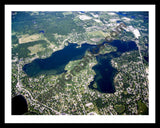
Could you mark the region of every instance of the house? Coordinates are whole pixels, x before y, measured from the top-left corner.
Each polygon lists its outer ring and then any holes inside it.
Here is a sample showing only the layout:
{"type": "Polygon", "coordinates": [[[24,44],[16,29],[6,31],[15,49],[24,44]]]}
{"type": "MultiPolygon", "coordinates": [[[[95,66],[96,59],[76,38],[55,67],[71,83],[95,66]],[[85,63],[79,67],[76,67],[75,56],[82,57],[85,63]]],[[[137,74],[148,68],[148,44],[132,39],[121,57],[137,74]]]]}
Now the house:
{"type": "Polygon", "coordinates": [[[93,106],[93,103],[90,102],[90,103],[85,104],[86,107],[90,107],[93,106]]]}

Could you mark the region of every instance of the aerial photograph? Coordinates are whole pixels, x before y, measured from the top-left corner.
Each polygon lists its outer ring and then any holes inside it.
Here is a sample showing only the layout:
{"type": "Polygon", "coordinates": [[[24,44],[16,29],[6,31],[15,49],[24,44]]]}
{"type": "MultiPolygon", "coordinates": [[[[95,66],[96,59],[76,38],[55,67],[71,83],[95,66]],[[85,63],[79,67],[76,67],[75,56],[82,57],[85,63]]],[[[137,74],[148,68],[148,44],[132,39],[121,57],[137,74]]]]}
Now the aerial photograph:
{"type": "Polygon", "coordinates": [[[12,109],[12,115],[149,115],[149,29],[149,12],[147,11],[11,11],[11,63],[11,87],[12,109]]]}

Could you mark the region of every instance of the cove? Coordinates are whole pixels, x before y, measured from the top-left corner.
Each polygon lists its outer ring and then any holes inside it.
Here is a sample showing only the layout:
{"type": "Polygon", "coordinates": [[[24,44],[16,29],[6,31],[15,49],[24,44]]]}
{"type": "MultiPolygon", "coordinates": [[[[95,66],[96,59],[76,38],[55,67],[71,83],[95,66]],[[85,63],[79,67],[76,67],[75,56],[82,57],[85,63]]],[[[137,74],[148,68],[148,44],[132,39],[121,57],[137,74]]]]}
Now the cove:
{"type": "Polygon", "coordinates": [[[126,42],[118,40],[115,40],[110,43],[104,42],[102,43],[106,43],[115,47],[117,47],[117,51],[108,53],[103,55],[100,55],[96,56],[96,58],[98,62],[98,64],[93,67],[93,71],[94,70],[96,74],[93,81],[90,83],[89,88],[98,90],[99,91],[103,93],[114,93],[115,91],[114,82],[113,84],[114,78],[115,76],[118,71],[114,68],[112,67],[111,63],[111,59],[113,58],[120,57],[122,53],[134,50],[138,50],[138,48],[135,42],[132,41],[126,42]],[[97,88],[96,88],[92,85],[96,82],[97,84],[97,88]]]}

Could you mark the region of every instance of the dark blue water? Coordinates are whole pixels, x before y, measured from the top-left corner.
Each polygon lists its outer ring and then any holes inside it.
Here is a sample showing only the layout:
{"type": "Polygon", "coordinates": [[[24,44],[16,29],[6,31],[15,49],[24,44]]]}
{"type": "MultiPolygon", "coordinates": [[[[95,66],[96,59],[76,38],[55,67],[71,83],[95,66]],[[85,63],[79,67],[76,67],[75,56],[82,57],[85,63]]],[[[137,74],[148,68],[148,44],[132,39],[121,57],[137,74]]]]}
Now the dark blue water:
{"type": "Polygon", "coordinates": [[[20,95],[18,95],[12,98],[12,115],[21,115],[25,113],[26,112],[28,112],[28,107],[26,99],[25,100],[24,96],[20,95]]]}
{"type": "Polygon", "coordinates": [[[85,11],[80,11],[81,13],[85,13],[85,11]]]}
{"type": "Polygon", "coordinates": [[[114,12],[117,14],[121,17],[126,17],[131,18],[137,20],[135,19],[139,19],[140,21],[140,19],[144,21],[144,23],[148,23],[148,12],[146,11],[139,12],[135,11],[128,11],[130,12],[126,11],[128,12],[124,11],[119,11],[121,12],[114,12]]]}
{"type": "Polygon", "coordinates": [[[40,30],[39,33],[44,33],[44,30],[40,30]]]}
{"type": "Polygon", "coordinates": [[[117,70],[116,69],[112,67],[111,63],[110,63],[112,56],[110,56],[111,54],[107,55],[101,55],[96,57],[97,61],[98,59],[98,64],[93,67],[93,69],[96,73],[95,78],[94,76],[94,81],[90,83],[89,88],[98,90],[99,91],[105,93],[114,93],[115,91],[114,84],[113,86],[113,81],[114,77],[117,72],[117,70]],[[98,88],[94,88],[93,85],[96,82],[98,86],[96,87],[98,88]]]}
{"type": "MultiPolygon", "coordinates": [[[[45,59],[36,59],[30,63],[25,65],[24,65],[23,69],[27,75],[31,77],[36,76],[40,74],[46,74],[51,71],[52,73],[52,75],[59,74],[65,72],[64,68],[69,62],[75,60],[82,59],[82,58],[87,50],[91,51],[95,51],[90,53],[95,54],[96,54],[99,52],[99,48],[98,48],[95,50],[96,45],[84,44],[79,48],[76,48],[77,44],[73,44],[69,43],[70,44],[63,49],[59,51],[54,52],[51,56],[45,59]]],[[[117,70],[116,69],[112,67],[111,63],[110,63],[112,58],[118,57],[121,56],[122,53],[134,50],[138,50],[137,46],[136,46],[135,42],[131,41],[129,42],[125,42],[117,40],[115,40],[111,43],[103,42],[104,45],[106,43],[115,47],[117,47],[117,51],[115,52],[111,52],[104,55],[97,55],[96,58],[98,62],[98,64],[93,67],[93,69],[96,73],[95,78],[94,76],[94,81],[90,83],[89,88],[90,88],[94,89],[93,85],[95,81],[96,82],[98,86],[97,90],[104,93],[111,93],[115,92],[115,87],[114,89],[113,81],[114,77],[117,72],[117,70]]]]}
{"type": "Polygon", "coordinates": [[[119,15],[126,16],[128,15],[124,12],[115,12],[119,15]]]}
{"type": "Polygon", "coordinates": [[[96,73],[95,78],[94,76],[94,81],[90,83],[89,88],[98,90],[99,91],[103,93],[114,93],[115,91],[115,89],[113,81],[115,76],[118,71],[114,68],[112,67],[111,63],[111,59],[118,57],[120,57],[122,53],[134,50],[138,50],[138,49],[135,42],[131,41],[129,42],[125,42],[118,40],[114,40],[114,41],[110,43],[104,42],[115,47],[117,47],[117,51],[115,52],[111,52],[104,55],[100,55],[96,57],[98,64],[93,67],[93,69],[96,73]],[[93,86],[94,82],[96,82],[98,86],[99,87],[95,88],[93,86]]]}
{"type": "Polygon", "coordinates": [[[64,49],[54,52],[51,56],[45,59],[36,59],[31,62],[31,63],[24,65],[23,70],[27,75],[31,77],[39,75],[45,73],[46,75],[48,71],[52,70],[52,75],[60,74],[61,73],[65,72],[64,67],[65,69],[66,64],[67,64],[71,61],[81,59],[84,55],[87,49],[88,49],[94,46],[95,45],[90,45],[86,43],[81,46],[80,48],[76,48],[77,44],[73,44],[69,43],[64,49]]]}
{"type": "Polygon", "coordinates": [[[131,16],[132,19],[135,19],[137,17],[135,16],[131,16]]]}
{"type": "Polygon", "coordinates": [[[115,22],[120,23],[123,21],[118,20],[115,22]]]}

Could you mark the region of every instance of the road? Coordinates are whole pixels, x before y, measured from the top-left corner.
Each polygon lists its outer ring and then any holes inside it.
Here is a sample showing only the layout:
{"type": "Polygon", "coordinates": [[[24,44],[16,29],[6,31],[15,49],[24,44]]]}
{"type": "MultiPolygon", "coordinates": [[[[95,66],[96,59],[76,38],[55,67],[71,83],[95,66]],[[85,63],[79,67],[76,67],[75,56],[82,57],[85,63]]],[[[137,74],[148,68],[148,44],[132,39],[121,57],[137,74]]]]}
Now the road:
{"type": "MultiPolygon", "coordinates": [[[[21,92],[22,91],[24,91],[24,93],[29,95],[30,96],[26,98],[30,98],[30,100],[37,104],[38,104],[45,107],[46,108],[50,109],[50,110],[58,115],[61,115],[61,113],[49,107],[44,104],[41,103],[33,98],[31,94],[28,90],[23,88],[22,83],[20,81],[19,76],[20,72],[19,63],[18,66],[18,81],[16,87],[17,85],[17,89],[21,92]]],[[[29,100],[28,99],[28,101],[29,101],[29,100]]],[[[31,102],[31,104],[32,104],[32,103],[31,102]]]]}

